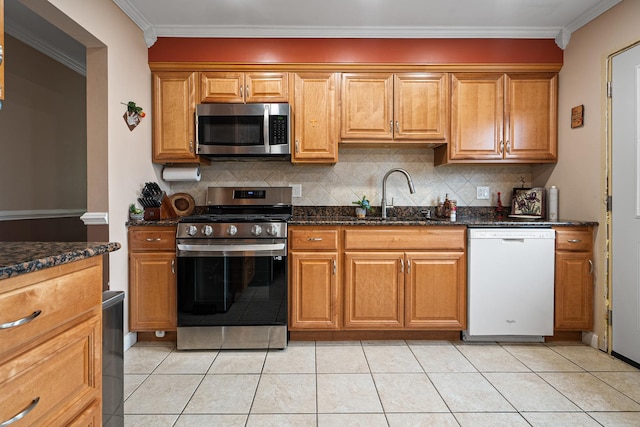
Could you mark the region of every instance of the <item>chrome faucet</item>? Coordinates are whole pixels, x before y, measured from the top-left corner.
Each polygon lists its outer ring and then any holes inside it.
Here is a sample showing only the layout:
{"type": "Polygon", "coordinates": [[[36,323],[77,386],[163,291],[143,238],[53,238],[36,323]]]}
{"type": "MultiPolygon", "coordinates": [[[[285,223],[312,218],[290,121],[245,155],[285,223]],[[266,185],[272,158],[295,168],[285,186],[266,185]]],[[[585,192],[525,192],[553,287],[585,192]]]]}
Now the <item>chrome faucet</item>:
{"type": "Polygon", "coordinates": [[[411,177],[407,171],[403,169],[399,168],[395,168],[388,171],[384,176],[382,186],[382,193],[381,212],[382,218],[387,218],[387,202],[386,187],[387,177],[394,172],[400,172],[404,174],[407,179],[408,186],[411,194],[416,193],[415,188],[411,177]]]}

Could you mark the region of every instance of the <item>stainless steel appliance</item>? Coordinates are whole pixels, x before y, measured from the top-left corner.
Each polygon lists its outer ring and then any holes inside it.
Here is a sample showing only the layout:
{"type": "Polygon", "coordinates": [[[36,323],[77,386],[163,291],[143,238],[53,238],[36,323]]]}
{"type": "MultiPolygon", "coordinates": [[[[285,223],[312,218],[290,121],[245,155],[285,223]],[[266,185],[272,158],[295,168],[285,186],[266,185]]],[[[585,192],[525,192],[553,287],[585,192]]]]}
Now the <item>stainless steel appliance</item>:
{"type": "Polygon", "coordinates": [[[287,278],[287,221],[292,216],[291,187],[212,187],[207,189],[205,213],[181,218],[177,228],[177,345],[177,349],[224,349],[285,348],[287,344],[287,317],[288,313],[287,278]]]}
{"type": "Polygon", "coordinates": [[[288,103],[273,103],[271,104],[200,104],[196,106],[196,135],[197,151],[198,155],[220,158],[250,159],[256,157],[286,160],[290,158],[291,125],[290,120],[290,108],[288,103]]]}
{"type": "Polygon", "coordinates": [[[543,341],[545,336],[553,335],[554,305],[554,283],[555,231],[549,228],[470,228],[468,234],[468,330],[463,332],[463,339],[470,341],[543,341]]]}

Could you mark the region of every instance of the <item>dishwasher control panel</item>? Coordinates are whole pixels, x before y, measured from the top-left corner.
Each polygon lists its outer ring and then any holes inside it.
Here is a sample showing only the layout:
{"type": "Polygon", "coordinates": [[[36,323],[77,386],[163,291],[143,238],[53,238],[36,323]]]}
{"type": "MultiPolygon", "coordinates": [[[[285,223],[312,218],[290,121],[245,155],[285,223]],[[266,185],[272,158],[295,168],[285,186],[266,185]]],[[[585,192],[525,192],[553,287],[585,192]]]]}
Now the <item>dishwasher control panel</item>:
{"type": "Polygon", "coordinates": [[[551,229],[518,229],[520,228],[507,229],[501,228],[503,229],[468,229],[468,239],[555,239],[555,230],[551,229]]]}

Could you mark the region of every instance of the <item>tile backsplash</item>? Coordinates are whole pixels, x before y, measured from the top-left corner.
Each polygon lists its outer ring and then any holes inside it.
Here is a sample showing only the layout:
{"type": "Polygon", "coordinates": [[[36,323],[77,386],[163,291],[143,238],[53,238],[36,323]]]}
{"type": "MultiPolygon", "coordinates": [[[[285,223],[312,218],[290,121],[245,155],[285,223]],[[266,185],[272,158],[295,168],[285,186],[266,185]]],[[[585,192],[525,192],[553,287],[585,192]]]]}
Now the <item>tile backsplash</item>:
{"type": "Polygon", "coordinates": [[[339,163],[332,165],[294,165],[288,162],[215,162],[201,168],[201,182],[170,182],[170,193],[186,192],[193,196],[197,205],[204,205],[206,188],[210,186],[286,186],[299,183],[302,188],[302,197],[294,197],[293,204],[300,206],[344,206],[366,195],[373,205],[380,205],[382,194],[382,181],[386,172],[393,168],[402,168],[410,173],[417,193],[411,195],[405,176],[400,173],[392,173],[387,180],[387,196],[390,203],[392,197],[395,206],[433,206],[448,193],[449,198],[457,200],[459,206],[492,206],[496,204],[497,192],[501,192],[502,203],[507,207],[510,203],[511,192],[514,187],[528,186],[531,181],[531,165],[457,165],[433,166],[433,149],[353,148],[339,147],[339,163]],[[476,200],[477,186],[490,186],[490,200],[476,200]]]}

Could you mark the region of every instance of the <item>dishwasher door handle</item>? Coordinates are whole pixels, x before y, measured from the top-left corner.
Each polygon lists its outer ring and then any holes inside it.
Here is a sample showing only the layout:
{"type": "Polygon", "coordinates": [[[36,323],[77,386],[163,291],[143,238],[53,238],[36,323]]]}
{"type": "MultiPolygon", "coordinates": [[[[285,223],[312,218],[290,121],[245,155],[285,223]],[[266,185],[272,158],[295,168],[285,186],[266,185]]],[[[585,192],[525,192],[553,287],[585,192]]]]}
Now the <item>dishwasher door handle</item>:
{"type": "Polygon", "coordinates": [[[502,241],[504,243],[524,243],[525,239],[523,238],[503,238],[502,241]]]}

